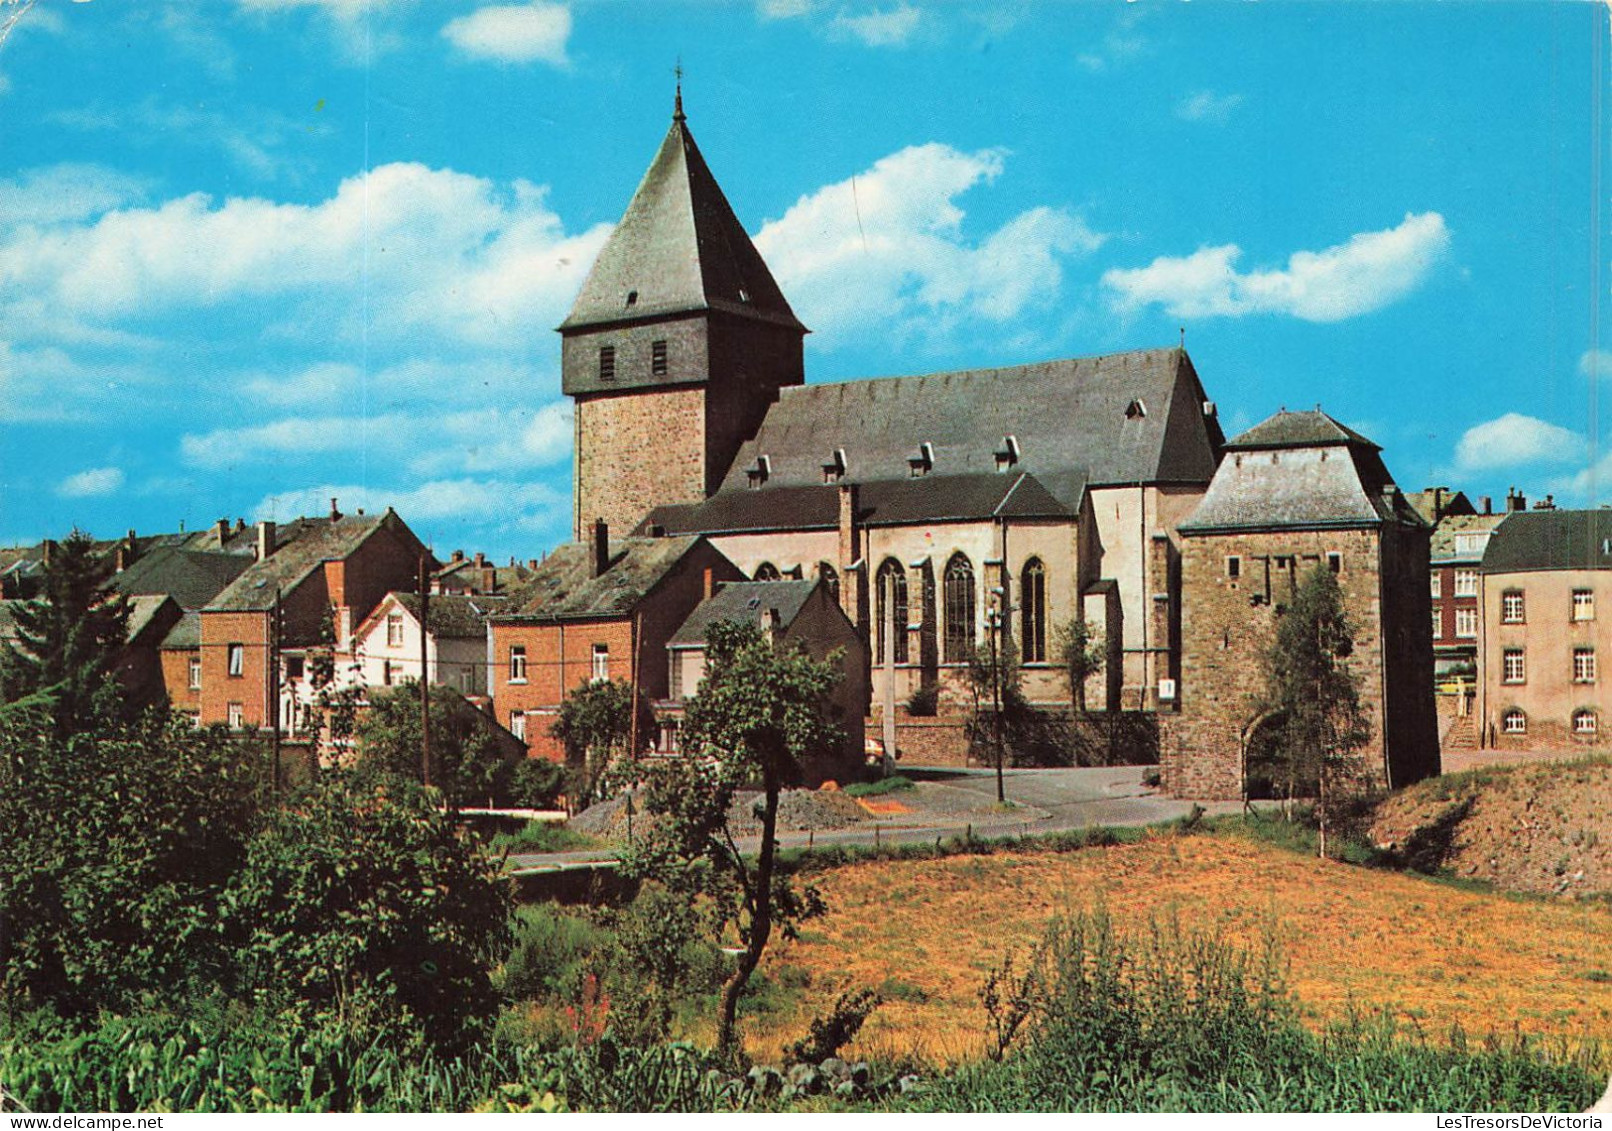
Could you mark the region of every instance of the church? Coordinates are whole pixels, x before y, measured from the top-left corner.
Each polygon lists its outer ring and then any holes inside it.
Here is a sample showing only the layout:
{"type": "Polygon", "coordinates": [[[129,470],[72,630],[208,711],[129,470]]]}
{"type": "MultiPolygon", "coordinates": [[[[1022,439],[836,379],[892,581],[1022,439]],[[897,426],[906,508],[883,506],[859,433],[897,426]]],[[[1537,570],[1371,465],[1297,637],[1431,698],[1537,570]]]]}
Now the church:
{"type": "MultiPolygon", "coordinates": [[[[679,93],[670,129],[562,325],[562,383],[575,404],[574,537],[582,543],[601,520],[611,533],[656,537],[701,536],[752,580],[820,579],[866,643],[874,688],[870,710],[902,705],[899,745],[919,761],[959,761],[966,748],[958,721],[968,657],[978,645],[1013,643],[1023,663],[1023,691],[1035,705],[1068,705],[1070,692],[1055,664],[1056,628],[1083,616],[1107,653],[1085,691],[1091,709],[1155,712],[1160,721],[1177,721],[1182,704],[1182,527],[1202,502],[1227,448],[1215,408],[1184,348],[1169,347],[988,369],[806,385],[802,324],[726,199],[690,132],[679,93]],[[938,699],[939,722],[917,719],[938,699]]],[[[1237,782],[1221,780],[1214,791],[1233,793],[1237,782]]]]}

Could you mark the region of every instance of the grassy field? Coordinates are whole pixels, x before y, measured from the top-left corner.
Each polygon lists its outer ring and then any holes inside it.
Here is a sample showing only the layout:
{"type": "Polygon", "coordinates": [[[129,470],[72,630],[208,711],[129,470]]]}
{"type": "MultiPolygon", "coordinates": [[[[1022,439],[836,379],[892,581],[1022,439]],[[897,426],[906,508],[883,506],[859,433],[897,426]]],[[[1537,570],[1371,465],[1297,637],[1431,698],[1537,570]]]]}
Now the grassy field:
{"type": "Polygon", "coordinates": [[[799,988],[773,997],[780,1005],[746,1026],[751,1055],[770,1060],[842,991],[871,985],[887,998],[849,1051],[858,1056],[915,1054],[942,1063],[979,1055],[983,1015],[976,995],[986,973],[1009,948],[1026,949],[1053,915],[1103,903],[1122,928],[1176,916],[1185,927],[1221,929],[1228,938],[1257,950],[1264,931],[1275,930],[1291,963],[1290,982],[1308,1020],[1318,1025],[1345,1017],[1352,1006],[1367,1012],[1390,1006],[1398,1019],[1441,1037],[1457,1021],[1470,1034],[1523,1032],[1572,1039],[1612,1037],[1612,906],[1508,897],[1421,878],[1311,859],[1276,847],[1224,834],[1151,837],[1141,843],[1062,854],[1010,854],[856,864],[811,876],[829,902],[829,915],[805,925],[801,939],[772,947],[763,969],[775,986],[799,988]]]}

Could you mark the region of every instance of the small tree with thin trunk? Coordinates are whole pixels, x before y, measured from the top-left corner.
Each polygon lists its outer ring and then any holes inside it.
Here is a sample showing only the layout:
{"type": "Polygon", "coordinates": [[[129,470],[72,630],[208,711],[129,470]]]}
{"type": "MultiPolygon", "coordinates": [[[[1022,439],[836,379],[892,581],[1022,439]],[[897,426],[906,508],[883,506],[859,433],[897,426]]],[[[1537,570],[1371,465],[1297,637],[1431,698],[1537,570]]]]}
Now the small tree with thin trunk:
{"type": "Polygon", "coordinates": [[[1305,578],[1278,623],[1275,639],[1267,654],[1268,689],[1262,712],[1271,719],[1270,755],[1275,776],[1284,780],[1288,798],[1314,789],[1321,856],[1326,857],[1329,831],[1358,796],[1368,777],[1360,750],[1371,738],[1371,723],[1359,697],[1358,680],[1347,664],[1354,644],[1336,575],[1319,564],[1305,578]]]}
{"type": "Polygon", "coordinates": [[[1086,685],[1088,679],[1102,671],[1105,665],[1105,642],[1083,617],[1076,615],[1056,629],[1055,654],[1059,665],[1068,683],[1072,707],[1077,714],[1083,715],[1087,712],[1086,685]]]}
{"type": "Polygon", "coordinates": [[[550,734],[564,745],[568,762],[577,781],[577,796],[583,807],[608,794],[612,774],[624,759],[635,761],[650,745],[656,728],[655,717],[647,699],[624,680],[590,682],[574,689],[562,702],[557,720],[550,728],[550,734]]]}
{"type": "Polygon", "coordinates": [[[780,794],[808,759],[837,747],[844,735],[829,719],[829,696],[839,677],[835,657],[819,662],[798,650],[773,645],[753,623],[717,623],[707,633],[707,673],[696,695],[687,702],[680,756],[656,767],[650,774],[646,809],[652,816],[649,833],[638,840],[622,862],[627,873],[655,879],[704,907],[710,929],[720,936],[732,928],[742,949],[719,998],[718,1049],[730,1057],[735,1055],[737,1005],[775,929],[787,938],[795,936],[797,924],[825,909],[814,888],[795,889],[776,869],[776,837],[780,794]],[[730,809],[739,788],[759,784],[760,843],[752,860],[742,851],[729,824],[730,809]]]}

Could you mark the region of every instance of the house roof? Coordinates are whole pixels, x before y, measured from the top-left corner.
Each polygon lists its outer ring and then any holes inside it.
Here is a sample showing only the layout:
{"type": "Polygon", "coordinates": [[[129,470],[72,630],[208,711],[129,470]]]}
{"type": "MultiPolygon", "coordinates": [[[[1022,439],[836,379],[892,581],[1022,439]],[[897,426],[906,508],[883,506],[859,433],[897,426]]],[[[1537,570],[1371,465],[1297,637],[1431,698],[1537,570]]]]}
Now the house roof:
{"type": "Polygon", "coordinates": [[[1595,570],[1612,569],[1612,511],[1555,509],[1516,512],[1506,515],[1489,540],[1482,562],[1483,573],[1586,569],[1595,570]]]}
{"type": "Polygon", "coordinates": [[[183,609],[203,608],[253,564],[252,559],[241,554],[201,551],[162,546],[144,555],[123,571],[112,576],[107,583],[109,587],[128,596],[170,594],[183,609]]]}
{"type": "Polygon", "coordinates": [[[1338,443],[1363,445],[1379,452],[1381,447],[1359,433],[1345,426],[1319,409],[1312,411],[1290,412],[1284,409],[1226,443],[1226,450],[1271,449],[1334,445],[1338,443]]]}
{"type": "Polygon", "coordinates": [[[1475,562],[1481,558],[1482,554],[1456,554],[1456,535],[1461,534],[1490,532],[1497,528],[1508,516],[1501,514],[1447,514],[1435,527],[1431,542],[1430,552],[1432,561],[1447,561],[1465,557],[1475,562]]]}
{"type": "Polygon", "coordinates": [[[1032,474],[1068,508],[1078,508],[1079,496],[1054,484],[1057,474],[1079,471],[1079,486],[1147,482],[1208,482],[1214,471],[1223,436],[1185,350],[1171,347],[1008,367],[783,388],[754,438],[743,445],[723,481],[721,492],[747,490],[751,471],[765,455],[769,472],[760,493],[821,482],[823,465],[843,450],[847,479],[866,483],[909,478],[911,460],[932,452],[932,476],[995,474],[999,451],[1014,454],[1013,470],[1032,474]]]}
{"type": "Polygon", "coordinates": [[[177,611],[178,606],[172,597],[166,594],[142,594],[129,598],[129,615],[126,627],[126,639],[131,643],[141,643],[140,638],[150,630],[160,619],[163,608],[171,603],[175,605],[175,616],[179,615],[177,611]]]}
{"type": "Polygon", "coordinates": [[[667,642],[669,647],[703,645],[711,625],[724,622],[758,623],[769,609],[778,610],[778,628],[786,630],[792,625],[813,592],[820,583],[819,579],[729,583],[698,605],[667,642]]]}
{"type": "MultiPolygon", "coordinates": [[[[1010,517],[1023,519],[1071,517],[1075,512],[1031,475],[986,473],[956,476],[937,476],[877,481],[858,486],[858,523],[870,527],[1010,517]]],[[[659,526],[671,534],[756,532],[776,530],[831,529],[838,526],[840,487],[836,484],[796,485],[774,489],[726,491],[698,503],[669,505],[654,508],[639,529],[659,526]]],[[[1083,476],[1065,486],[1078,499],[1084,487],[1083,476]]]]}
{"type": "Polygon", "coordinates": [[[703,539],[696,536],[654,538],[629,537],[610,542],[608,568],[594,577],[592,547],[583,543],[566,543],[550,553],[519,592],[513,595],[518,606],[513,612],[494,615],[493,621],[582,619],[628,615],[703,539]]]}
{"type": "Polygon", "coordinates": [[[1373,526],[1395,523],[1426,529],[1427,524],[1399,492],[1381,459],[1378,446],[1320,413],[1288,413],[1284,411],[1247,431],[1226,447],[1227,451],[1201,502],[1179,529],[1183,532],[1208,533],[1223,530],[1289,528],[1335,528],[1373,526]]]}
{"type": "MultiPolygon", "coordinates": [[[[680,99],[671,126],[623,216],[595,262],[561,331],[678,313],[714,310],[804,331],[766,265],[733,212],[687,128],[680,99]]],[[[616,386],[627,382],[623,373],[616,386]]]]}
{"type": "Polygon", "coordinates": [[[277,537],[280,548],[265,560],[254,562],[206,607],[208,611],[260,611],[272,608],[277,590],[284,594],[296,588],[327,561],[345,559],[380,529],[389,526],[413,536],[399,517],[389,507],[383,514],[342,516],[336,519],[301,519],[287,528],[295,534],[288,543],[277,537]]]}
{"type": "Polygon", "coordinates": [[[196,649],[200,647],[201,639],[201,620],[199,611],[186,611],[170,630],[159,646],[164,649],[196,649]]]}
{"type": "Polygon", "coordinates": [[[1476,509],[1464,492],[1444,487],[1430,487],[1419,491],[1406,493],[1407,502],[1429,523],[1435,525],[1444,518],[1455,516],[1471,516],[1477,514],[1476,509]]]}
{"type": "MultiPolygon", "coordinates": [[[[484,638],[488,618],[500,612],[510,611],[514,606],[510,598],[504,596],[470,595],[444,593],[430,595],[428,632],[440,639],[484,638]]],[[[388,598],[397,602],[418,622],[420,601],[419,594],[395,591],[388,594],[388,598]]],[[[379,616],[384,604],[376,609],[379,616]]]]}

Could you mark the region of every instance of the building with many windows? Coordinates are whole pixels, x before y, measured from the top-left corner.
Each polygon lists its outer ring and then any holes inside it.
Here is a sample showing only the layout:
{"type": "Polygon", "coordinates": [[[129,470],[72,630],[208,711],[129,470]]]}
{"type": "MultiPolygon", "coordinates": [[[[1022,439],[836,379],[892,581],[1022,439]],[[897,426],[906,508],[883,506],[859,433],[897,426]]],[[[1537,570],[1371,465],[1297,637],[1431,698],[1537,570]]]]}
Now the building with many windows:
{"type": "Polygon", "coordinates": [[[1607,624],[1612,600],[1612,511],[1538,509],[1508,514],[1493,532],[1481,563],[1480,685],[1478,710],[1483,745],[1499,749],[1542,750],[1597,744],[1612,721],[1612,695],[1600,677],[1601,661],[1612,654],[1612,625],[1607,624]]]}

